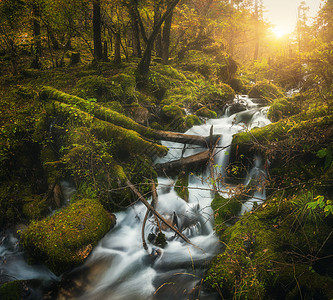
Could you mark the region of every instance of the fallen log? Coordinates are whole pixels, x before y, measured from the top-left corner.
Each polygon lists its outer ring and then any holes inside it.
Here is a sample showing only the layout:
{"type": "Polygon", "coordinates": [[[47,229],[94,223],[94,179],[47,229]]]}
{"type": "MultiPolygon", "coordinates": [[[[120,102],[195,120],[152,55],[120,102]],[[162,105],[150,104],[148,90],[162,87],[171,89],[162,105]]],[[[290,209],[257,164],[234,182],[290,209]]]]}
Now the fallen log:
{"type": "Polygon", "coordinates": [[[209,160],[211,156],[211,150],[207,150],[187,157],[180,158],[180,159],[164,163],[158,164],[155,165],[155,167],[156,171],[160,174],[166,173],[174,171],[179,171],[180,169],[187,170],[195,170],[199,167],[198,166],[206,164],[209,160]]]}
{"type": "Polygon", "coordinates": [[[208,136],[208,137],[193,135],[184,134],[180,133],[172,132],[157,130],[153,130],[153,134],[155,139],[167,141],[178,142],[176,143],[191,144],[209,148],[210,142],[211,138],[212,139],[214,144],[214,142],[219,138],[219,135],[208,136]]]}
{"type": "Polygon", "coordinates": [[[165,147],[142,138],[142,137],[138,132],[118,126],[112,123],[103,121],[73,106],[56,101],[52,101],[48,110],[67,117],[69,119],[77,126],[86,126],[98,137],[106,141],[113,141],[115,146],[117,148],[130,153],[136,153],[140,154],[144,153],[152,156],[156,155],[161,157],[167,154],[168,149],[165,147]]]}
{"type": "Polygon", "coordinates": [[[169,228],[173,231],[186,242],[196,247],[198,247],[191,243],[191,241],[178,230],[173,226],[169,224],[169,222],[153,208],[153,206],[148,203],[146,199],[142,196],[132,183],[131,183],[127,178],[126,183],[129,187],[143,204],[157,217],[169,228]]]}
{"type": "MultiPolygon", "coordinates": [[[[210,142],[210,137],[206,137],[172,132],[168,131],[156,130],[149,128],[137,123],[130,118],[109,108],[104,107],[100,104],[89,101],[79,97],[68,94],[51,87],[44,87],[39,94],[42,101],[53,100],[78,108],[83,111],[94,116],[96,118],[113,124],[118,126],[138,132],[142,136],[150,139],[170,141],[181,143],[198,145],[204,147],[208,147],[210,142]]],[[[216,140],[219,136],[212,136],[216,140]]]]}

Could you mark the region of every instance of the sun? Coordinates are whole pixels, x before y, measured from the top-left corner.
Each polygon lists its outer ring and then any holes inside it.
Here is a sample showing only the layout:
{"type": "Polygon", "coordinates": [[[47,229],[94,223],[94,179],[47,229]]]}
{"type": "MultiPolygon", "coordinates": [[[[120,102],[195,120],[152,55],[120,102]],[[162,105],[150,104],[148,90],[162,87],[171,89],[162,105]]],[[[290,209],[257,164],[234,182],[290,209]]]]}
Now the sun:
{"type": "Polygon", "coordinates": [[[282,27],[275,26],[275,27],[270,30],[275,34],[275,36],[278,38],[280,38],[286,35],[287,34],[291,33],[289,31],[282,27]]]}

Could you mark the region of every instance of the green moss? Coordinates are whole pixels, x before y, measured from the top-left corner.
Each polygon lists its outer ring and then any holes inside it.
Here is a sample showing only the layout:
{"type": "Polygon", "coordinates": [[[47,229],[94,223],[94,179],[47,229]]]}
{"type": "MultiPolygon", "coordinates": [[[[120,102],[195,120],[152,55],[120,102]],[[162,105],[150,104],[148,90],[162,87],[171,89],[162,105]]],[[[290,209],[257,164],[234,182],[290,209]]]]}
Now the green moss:
{"type": "Polygon", "coordinates": [[[329,299],[332,294],[324,280],[331,282],[331,278],[318,274],[327,274],[329,266],[324,264],[316,265],[310,260],[299,260],[300,256],[305,257],[315,252],[317,256],[326,258],[332,246],[332,242],[326,241],[331,231],[331,221],[327,219],[308,217],[312,213],[305,205],[309,200],[303,201],[304,193],[286,196],[284,192],[280,192],[255,211],[247,214],[234,225],[227,228],[221,235],[221,240],[225,245],[225,250],[215,258],[208,272],[206,280],[214,287],[222,291],[224,297],[239,299],[265,299],[269,298],[276,299],[285,299],[286,295],[295,292],[298,284],[304,289],[306,295],[312,295],[315,289],[317,295],[324,295],[324,299],[329,299]],[[313,282],[312,288],[308,289],[305,282],[313,282]],[[325,241],[329,244],[323,245],[325,241]]]}
{"type": "Polygon", "coordinates": [[[80,79],[77,83],[74,88],[73,93],[80,97],[87,99],[96,99],[100,101],[106,101],[109,99],[110,95],[110,90],[107,82],[103,77],[99,76],[88,76],[80,79]]]}
{"type": "Polygon", "coordinates": [[[275,85],[267,80],[263,81],[260,81],[255,84],[251,89],[249,93],[249,97],[256,98],[261,98],[265,99],[269,102],[271,102],[275,99],[278,98],[283,97],[283,94],[279,88],[275,85]]]}
{"type": "Polygon", "coordinates": [[[122,151],[127,151],[127,153],[146,153],[155,156],[153,155],[164,156],[167,152],[166,147],[144,140],[136,131],[130,130],[124,128],[98,119],[85,112],[66,104],[53,101],[49,109],[50,111],[54,110],[58,114],[65,116],[77,126],[81,126],[83,125],[89,127],[91,131],[96,137],[105,141],[109,141],[113,143],[118,152],[122,151]]]}
{"type": "Polygon", "coordinates": [[[196,115],[200,117],[208,118],[209,119],[213,118],[217,118],[217,116],[216,112],[215,112],[211,110],[206,107],[203,107],[201,108],[195,112],[196,115]]]}
{"type": "Polygon", "coordinates": [[[120,73],[112,77],[111,78],[112,84],[116,83],[120,85],[123,93],[126,98],[128,98],[127,102],[131,100],[135,93],[136,85],[135,76],[132,74],[120,73]]]}
{"type": "Polygon", "coordinates": [[[63,103],[77,107],[82,110],[93,115],[101,120],[106,121],[125,128],[128,129],[134,130],[148,137],[152,137],[153,135],[152,131],[145,127],[137,123],[130,118],[123,115],[109,108],[104,107],[93,102],[90,102],[83,99],[60,91],[51,87],[44,87],[40,92],[40,98],[43,100],[56,100],[63,103]]]}
{"type": "Polygon", "coordinates": [[[23,297],[24,287],[22,282],[17,280],[18,281],[13,281],[5,283],[0,287],[0,298],[4,300],[16,300],[23,299],[23,297]]]}
{"type": "Polygon", "coordinates": [[[235,62],[225,53],[219,52],[219,55],[213,57],[207,53],[202,52],[204,51],[193,50],[189,50],[184,57],[180,62],[180,66],[183,70],[193,72],[197,72],[207,78],[220,82],[227,82],[232,79],[234,75],[237,70],[237,66],[235,62]]]}
{"type": "Polygon", "coordinates": [[[164,107],[163,105],[162,111],[163,115],[167,118],[172,119],[177,119],[182,118],[185,114],[184,110],[180,107],[177,105],[165,105],[164,107]]]}
{"type": "Polygon", "coordinates": [[[32,197],[27,197],[25,198],[23,207],[22,211],[25,217],[29,219],[30,220],[38,220],[45,216],[49,211],[47,200],[44,195],[36,195],[32,197]]]}
{"type": "Polygon", "coordinates": [[[215,228],[215,229],[217,233],[221,233],[225,229],[227,225],[225,224],[233,222],[233,220],[239,213],[241,209],[242,204],[240,200],[236,197],[233,197],[229,199],[225,198],[222,196],[216,193],[214,198],[211,204],[211,206],[214,212],[215,228]]]}
{"type": "Polygon", "coordinates": [[[22,233],[21,240],[24,247],[31,261],[44,262],[54,273],[59,274],[82,263],[97,243],[110,229],[115,223],[115,217],[108,214],[97,200],[85,199],[76,202],[56,213],[56,214],[41,221],[33,223],[22,233]]]}
{"type": "Polygon", "coordinates": [[[188,202],[189,198],[188,183],[189,175],[187,172],[183,171],[178,175],[178,176],[174,189],[179,197],[183,199],[187,202],[188,202]]]}
{"type": "Polygon", "coordinates": [[[187,115],[184,119],[184,129],[187,130],[194,126],[195,125],[201,125],[201,122],[199,118],[195,115],[187,115]]]}
{"type": "Polygon", "coordinates": [[[221,84],[219,85],[211,85],[204,90],[204,94],[203,92],[200,97],[200,102],[206,106],[208,108],[214,111],[222,111],[225,105],[229,102],[233,100],[235,96],[235,92],[233,90],[229,85],[225,84],[221,84]]]}
{"type": "Polygon", "coordinates": [[[300,113],[299,99],[295,97],[291,98],[279,98],[275,100],[274,101],[271,105],[270,107],[267,115],[269,119],[273,122],[279,121],[281,119],[300,113]]]}

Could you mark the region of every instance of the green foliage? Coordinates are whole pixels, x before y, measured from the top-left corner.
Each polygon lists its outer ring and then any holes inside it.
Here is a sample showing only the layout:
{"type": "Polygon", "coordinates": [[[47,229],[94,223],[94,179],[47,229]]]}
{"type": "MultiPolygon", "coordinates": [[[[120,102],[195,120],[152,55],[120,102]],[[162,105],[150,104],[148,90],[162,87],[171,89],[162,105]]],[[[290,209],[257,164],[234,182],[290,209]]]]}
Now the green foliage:
{"type": "Polygon", "coordinates": [[[307,202],[307,207],[312,210],[314,210],[318,207],[324,210],[326,216],[330,215],[331,213],[333,216],[333,204],[332,200],[324,200],[324,196],[317,196],[317,197],[313,199],[316,200],[308,203],[307,202]]]}
{"type": "Polygon", "coordinates": [[[59,274],[82,263],[97,243],[110,229],[115,223],[115,217],[106,212],[102,206],[97,200],[84,199],[74,203],[67,207],[62,209],[55,214],[41,221],[31,223],[27,229],[22,234],[21,241],[31,261],[43,261],[54,273],[59,274]]]}
{"type": "Polygon", "coordinates": [[[332,167],[333,165],[333,158],[331,149],[325,148],[321,148],[317,153],[317,157],[326,159],[325,160],[325,164],[324,169],[327,169],[332,167]]]}

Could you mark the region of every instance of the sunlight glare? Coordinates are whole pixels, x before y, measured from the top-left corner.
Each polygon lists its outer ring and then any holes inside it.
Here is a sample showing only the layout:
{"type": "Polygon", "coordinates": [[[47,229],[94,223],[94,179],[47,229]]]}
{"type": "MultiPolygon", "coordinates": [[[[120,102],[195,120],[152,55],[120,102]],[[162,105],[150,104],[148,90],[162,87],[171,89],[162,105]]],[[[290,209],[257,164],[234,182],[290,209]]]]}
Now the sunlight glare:
{"type": "Polygon", "coordinates": [[[278,38],[280,38],[287,34],[291,33],[289,32],[284,28],[280,27],[275,26],[277,27],[272,28],[271,30],[275,35],[278,38]]]}

